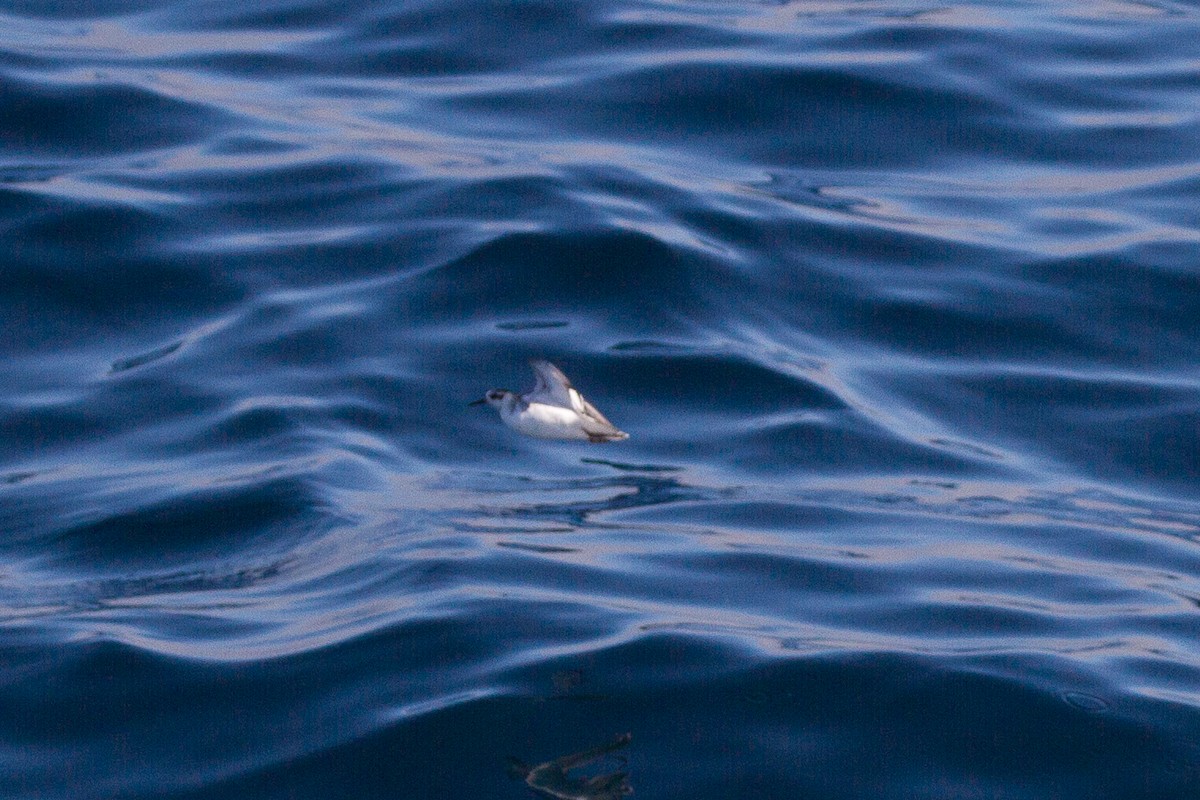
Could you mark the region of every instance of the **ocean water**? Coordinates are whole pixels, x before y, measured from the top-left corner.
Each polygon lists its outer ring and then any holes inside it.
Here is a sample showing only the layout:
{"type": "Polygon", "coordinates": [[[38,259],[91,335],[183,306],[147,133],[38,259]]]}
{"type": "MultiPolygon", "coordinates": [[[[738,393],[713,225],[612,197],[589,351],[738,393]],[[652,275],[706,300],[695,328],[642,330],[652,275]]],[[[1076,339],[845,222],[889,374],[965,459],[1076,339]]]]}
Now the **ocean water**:
{"type": "Polygon", "coordinates": [[[363,0],[11,0],[0,13],[0,797],[20,799],[421,798],[686,798],[1195,800],[1200,794],[1200,12],[1195,2],[843,0],[363,0]],[[491,387],[527,388],[535,357],[552,359],[631,439],[596,446],[523,439],[471,402],[491,387]]]}

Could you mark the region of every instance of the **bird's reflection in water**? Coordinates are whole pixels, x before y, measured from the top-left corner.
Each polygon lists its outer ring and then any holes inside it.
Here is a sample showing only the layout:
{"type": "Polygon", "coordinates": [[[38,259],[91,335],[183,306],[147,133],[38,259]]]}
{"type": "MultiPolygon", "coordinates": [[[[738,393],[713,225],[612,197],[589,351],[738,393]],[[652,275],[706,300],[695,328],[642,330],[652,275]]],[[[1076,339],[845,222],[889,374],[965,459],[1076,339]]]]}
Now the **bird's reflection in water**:
{"type": "MultiPolygon", "coordinates": [[[[509,770],[511,775],[524,781],[534,791],[540,795],[561,800],[615,800],[631,793],[627,772],[621,771],[600,774],[593,777],[570,777],[569,771],[590,763],[627,746],[631,740],[631,735],[627,733],[616,737],[609,742],[581,752],[560,757],[531,767],[515,759],[509,758],[509,770]]],[[[624,767],[624,758],[620,757],[620,765],[624,767]]]]}

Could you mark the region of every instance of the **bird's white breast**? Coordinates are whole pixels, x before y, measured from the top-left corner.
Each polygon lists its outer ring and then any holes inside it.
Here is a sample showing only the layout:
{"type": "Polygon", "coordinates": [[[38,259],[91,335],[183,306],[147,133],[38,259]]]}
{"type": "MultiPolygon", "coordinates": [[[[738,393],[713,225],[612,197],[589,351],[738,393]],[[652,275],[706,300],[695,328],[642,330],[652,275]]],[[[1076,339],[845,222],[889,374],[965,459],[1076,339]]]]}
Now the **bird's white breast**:
{"type": "Polygon", "coordinates": [[[525,408],[502,414],[503,421],[512,428],[526,435],[537,438],[582,440],[589,439],[583,428],[581,418],[574,410],[535,402],[530,404],[525,408]]]}

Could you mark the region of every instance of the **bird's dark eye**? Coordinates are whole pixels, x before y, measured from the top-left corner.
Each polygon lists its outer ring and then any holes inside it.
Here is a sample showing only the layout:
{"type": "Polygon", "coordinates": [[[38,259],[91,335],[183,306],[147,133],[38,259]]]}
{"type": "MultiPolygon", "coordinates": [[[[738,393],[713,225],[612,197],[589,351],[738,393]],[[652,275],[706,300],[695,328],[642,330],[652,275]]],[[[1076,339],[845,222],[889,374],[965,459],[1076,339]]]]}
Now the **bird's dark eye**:
{"type": "Polygon", "coordinates": [[[500,400],[504,394],[498,391],[493,391],[488,393],[488,398],[492,400],[500,400]]]}

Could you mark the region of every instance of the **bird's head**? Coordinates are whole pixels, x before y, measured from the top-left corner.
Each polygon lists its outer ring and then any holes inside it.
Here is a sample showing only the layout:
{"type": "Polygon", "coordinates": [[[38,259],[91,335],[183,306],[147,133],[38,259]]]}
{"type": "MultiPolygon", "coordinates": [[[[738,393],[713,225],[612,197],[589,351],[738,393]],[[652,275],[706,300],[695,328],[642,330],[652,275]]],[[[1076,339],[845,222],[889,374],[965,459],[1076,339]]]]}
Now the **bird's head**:
{"type": "Polygon", "coordinates": [[[484,397],[469,404],[472,406],[486,404],[498,409],[503,407],[514,395],[511,391],[503,389],[492,389],[487,392],[484,397]]]}

